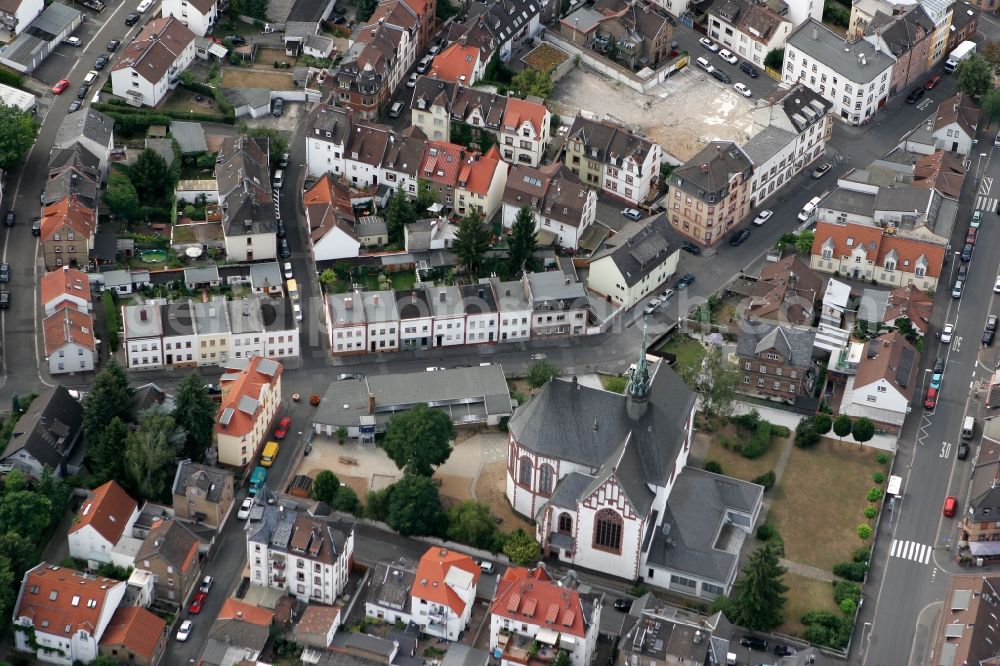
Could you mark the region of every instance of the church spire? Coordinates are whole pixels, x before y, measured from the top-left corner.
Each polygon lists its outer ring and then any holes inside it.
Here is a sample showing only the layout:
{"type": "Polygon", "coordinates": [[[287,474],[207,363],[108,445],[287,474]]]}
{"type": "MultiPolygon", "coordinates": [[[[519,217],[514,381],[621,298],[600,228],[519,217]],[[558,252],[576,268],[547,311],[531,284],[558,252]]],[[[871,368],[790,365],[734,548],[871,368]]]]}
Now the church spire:
{"type": "Polygon", "coordinates": [[[629,379],[626,392],[630,399],[635,400],[644,400],[648,397],[650,389],[650,377],[646,359],[647,353],[647,321],[644,319],[643,326],[642,340],[640,348],[640,356],[636,364],[631,367],[629,371],[629,379]]]}

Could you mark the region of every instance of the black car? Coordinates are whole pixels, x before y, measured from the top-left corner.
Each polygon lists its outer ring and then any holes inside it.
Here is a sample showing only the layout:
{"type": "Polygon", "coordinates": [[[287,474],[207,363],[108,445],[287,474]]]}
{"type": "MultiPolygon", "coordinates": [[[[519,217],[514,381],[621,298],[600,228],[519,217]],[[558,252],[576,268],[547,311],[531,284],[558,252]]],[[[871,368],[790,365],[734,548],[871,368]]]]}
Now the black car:
{"type": "Polygon", "coordinates": [[[974,245],[966,243],[962,250],[960,258],[962,262],[967,262],[971,261],[974,245]]]}
{"type": "Polygon", "coordinates": [[[781,643],[776,643],[773,648],[773,654],[777,656],[791,656],[797,653],[794,647],[781,643]]]}
{"type": "Polygon", "coordinates": [[[750,648],[751,650],[766,651],[768,647],[768,640],[759,637],[746,635],[740,641],[741,646],[750,648]]]}
{"type": "Polygon", "coordinates": [[[77,95],[77,100],[81,100],[85,99],[89,91],[90,86],[86,84],[80,85],[77,95]]]}
{"type": "Polygon", "coordinates": [[[925,90],[922,86],[918,86],[912,90],[906,98],[906,103],[911,104],[915,103],[924,96],[925,90]]]}
{"type": "Polygon", "coordinates": [[[10,292],[5,290],[0,292],[0,309],[8,309],[10,304],[10,292]]]}
{"type": "Polygon", "coordinates": [[[959,266],[958,279],[962,280],[963,282],[967,280],[969,267],[964,264],[959,266]]]}
{"type": "Polygon", "coordinates": [[[283,115],[284,105],[284,99],[279,97],[274,99],[272,106],[271,115],[274,117],[280,117],[283,115]]]}
{"type": "Polygon", "coordinates": [[[614,603],[614,608],[619,611],[624,612],[628,612],[631,608],[633,602],[631,600],[623,598],[617,598],[614,603]]]}
{"type": "Polygon", "coordinates": [[[32,221],[32,234],[35,236],[40,236],[41,226],[41,217],[35,217],[32,221]]]}
{"type": "Polygon", "coordinates": [[[943,358],[936,358],[933,368],[933,373],[942,373],[945,366],[943,358]]]}
{"type": "Polygon", "coordinates": [[[759,71],[753,66],[749,63],[744,61],[745,62],[741,62],[739,66],[740,70],[747,74],[751,79],[759,78],[759,71]]]}
{"type": "Polygon", "coordinates": [[[14,211],[11,210],[6,213],[4,222],[5,226],[12,227],[16,224],[16,216],[14,211]]]}
{"type": "Polygon", "coordinates": [[[277,221],[277,236],[280,238],[284,238],[286,235],[286,229],[282,219],[278,218],[277,221]]]}
{"type": "Polygon", "coordinates": [[[205,384],[205,389],[209,395],[221,395],[221,389],[218,384],[214,384],[208,383],[210,384],[205,384]]]}
{"type": "Polygon", "coordinates": [[[730,76],[720,69],[716,68],[711,73],[712,76],[721,82],[725,84],[729,84],[733,81],[730,76]]]}
{"type": "Polygon", "coordinates": [[[675,285],[675,289],[683,289],[692,284],[697,280],[693,274],[687,273],[682,276],[675,285]]]}
{"type": "Polygon", "coordinates": [[[681,249],[691,254],[697,256],[701,256],[702,252],[701,248],[697,245],[689,241],[683,241],[681,244],[681,249]]]}
{"type": "Polygon", "coordinates": [[[749,238],[751,232],[747,229],[743,229],[734,235],[730,240],[730,246],[736,247],[740,245],[749,238]]]}
{"type": "Polygon", "coordinates": [[[289,258],[291,254],[290,248],[286,239],[282,238],[278,242],[279,250],[279,256],[282,258],[289,258]]]}
{"type": "Polygon", "coordinates": [[[968,457],[969,449],[969,445],[965,442],[961,442],[958,447],[957,452],[957,458],[960,460],[964,460],[968,457]]]}
{"type": "Polygon", "coordinates": [[[125,24],[128,26],[133,26],[138,22],[140,18],[139,14],[135,13],[129,13],[125,19],[125,24]]]}
{"type": "Polygon", "coordinates": [[[334,25],[341,25],[345,23],[346,23],[346,19],[344,16],[340,15],[341,16],[336,16],[332,21],[334,25]]]}
{"type": "Polygon", "coordinates": [[[985,346],[992,346],[998,325],[998,316],[990,314],[986,322],[982,338],[982,344],[985,346]]]}
{"type": "Polygon", "coordinates": [[[121,41],[119,40],[111,40],[106,47],[108,52],[115,52],[120,45],[121,41]]]}
{"type": "Polygon", "coordinates": [[[99,71],[103,69],[108,63],[110,59],[108,55],[101,54],[96,60],[94,65],[95,69],[99,71]]]}
{"type": "Polygon", "coordinates": [[[223,39],[228,39],[232,45],[237,46],[247,45],[247,40],[243,36],[237,35],[231,35],[226,37],[223,39]]]}
{"type": "Polygon", "coordinates": [[[82,105],[82,101],[79,99],[77,99],[72,101],[68,108],[68,113],[73,113],[79,110],[82,105]]]}
{"type": "Polygon", "coordinates": [[[0,263],[0,282],[5,283],[10,282],[10,267],[8,263],[0,263]]]}

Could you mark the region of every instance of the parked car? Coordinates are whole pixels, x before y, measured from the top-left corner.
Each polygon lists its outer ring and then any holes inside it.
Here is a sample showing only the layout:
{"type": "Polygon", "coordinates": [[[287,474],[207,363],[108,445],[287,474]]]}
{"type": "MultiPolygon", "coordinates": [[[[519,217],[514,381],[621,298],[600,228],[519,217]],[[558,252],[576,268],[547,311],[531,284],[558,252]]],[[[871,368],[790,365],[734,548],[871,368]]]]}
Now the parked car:
{"type": "Polygon", "coordinates": [[[731,52],[727,49],[723,49],[717,54],[721,59],[730,64],[736,65],[739,61],[737,57],[731,52]]]}
{"type": "Polygon", "coordinates": [[[666,289],[658,296],[663,304],[669,299],[674,296],[675,292],[673,289],[666,289]]]}
{"type": "Polygon", "coordinates": [[[757,226],[760,226],[767,222],[773,215],[773,211],[769,210],[762,210],[757,216],[752,223],[757,226]]]}
{"type": "Polygon", "coordinates": [[[736,82],[733,87],[736,91],[743,96],[747,98],[752,97],[752,93],[750,89],[746,85],[741,82],[736,82]]]}
{"type": "Polygon", "coordinates": [[[15,226],[16,222],[16,213],[12,210],[8,210],[5,215],[4,223],[6,227],[11,227],[15,226]]]}
{"type": "Polygon", "coordinates": [[[108,63],[111,58],[107,55],[102,53],[95,61],[94,68],[99,71],[103,69],[108,63]]]}
{"type": "Polygon", "coordinates": [[[136,11],[141,14],[148,10],[153,4],[153,0],[142,0],[136,8],[136,11]]]}
{"type": "Polygon", "coordinates": [[[935,408],[938,397],[939,391],[933,388],[928,388],[925,396],[924,403],[924,408],[930,410],[935,408]]]}
{"type": "Polygon", "coordinates": [[[422,74],[426,72],[429,68],[433,60],[433,56],[424,56],[419,62],[417,68],[417,72],[422,74]]]}
{"type": "Polygon", "coordinates": [[[759,71],[752,65],[748,62],[741,62],[739,66],[740,70],[747,74],[751,79],[755,79],[759,77],[759,71]]]}
{"type": "Polygon", "coordinates": [[[139,14],[135,13],[131,13],[126,16],[125,21],[126,26],[132,26],[136,24],[139,20],[139,14]]]}
{"type": "Polygon", "coordinates": [[[774,644],[773,654],[777,656],[791,656],[796,654],[797,650],[792,646],[786,644],[780,643],[774,644]]]}
{"type": "Polygon", "coordinates": [[[633,208],[626,208],[621,211],[621,214],[629,219],[636,221],[641,219],[642,215],[641,211],[633,208]]]}
{"type": "Polygon", "coordinates": [[[737,247],[750,237],[750,233],[751,233],[749,229],[743,229],[738,232],[731,237],[730,242],[730,246],[737,247]]]}
{"type": "Polygon", "coordinates": [[[740,643],[741,646],[749,648],[752,650],[762,651],[766,651],[768,647],[768,642],[766,639],[756,636],[746,635],[741,638],[740,643]]]}
{"type": "Polygon", "coordinates": [[[0,263],[0,283],[6,283],[10,281],[10,267],[8,263],[4,262],[5,263],[0,263]]]}
{"type": "Polygon", "coordinates": [[[273,100],[271,114],[274,117],[280,117],[283,115],[284,107],[284,101],[282,97],[278,97],[273,100]]]}
{"type": "Polygon", "coordinates": [[[828,162],[818,166],[812,171],[811,175],[813,179],[818,179],[825,175],[832,167],[832,163],[828,162]]]}
{"type": "Polygon", "coordinates": [[[215,395],[221,395],[222,391],[220,386],[216,384],[205,384],[205,389],[210,396],[215,395]]]}
{"type": "Polygon", "coordinates": [[[944,367],[945,367],[945,363],[944,359],[939,357],[935,361],[933,368],[933,373],[943,373],[944,367]]]}
{"type": "Polygon", "coordinates": [[[486,560],[481,560],[477,563],[482,573],[489,575],[494,573],[495,568],[494,563],[486,560]]]}
{"type": "Polygon", "coordinates": [[[291,416],[283,416],[278,422],[274,432],[274,439],[281,441],[283,439],[287,436],[291,423],[291,416]]]}
{"type": "Polygon", "coordinates": [[[732,83],[732,80],[727,73],[721,70],[716,68],[711,73],[712,76],[724,84],[728,84],[732,83]]]}
{"type": "Polygon", "coordinates": [[[995,284],[993,289],[994,293],[1000,293],[1000,275],[998,275],[996,279],[995,284]]]}
{"type": "Polygon", "coordinates": [[[180,642],[184,642],[188,640],[193,628],[193,622],[189,620],[186,620],[181,623],[176,635],[176,640],[180,642]]]}
{"type": "Polygon", "coordinates": [[[940,390],[943,377],[943,373],[938,371],[934,371],[932,375],[930,383],[930,387],[935,389],[940,390]]]}
{"type": "Polygon", "coordinates": [[[699,38],[699,43],[705,48],[713,53],[718,52],[720,47],[707,37],[699,38]]]}
{"type": "Polygon", "coordinates": [[[64,44],[74,47],[79,47],[82,45],[82,41],[77,37],[71,36],[63,40],[64,44]]]}
{"type": "Polygon", "coordinates": [[[643,314],[648,315],[655,313],[661,303],[658,299],[653,299],[643,310],[643,314]]]}
{"type": "Polygon", "coordinates": [[[960,442],[957,451],[957,458],[960,460],[965,460],[968,456],[969,451],[969,447],[968,443],[964,442],[960,442]]]}
{"type": "Polygon", "coordinates": [[[956,299],[961,298],[963,292],[964,282],[960,280],[956,280],[951,293],[952,297],[956,299]]]}
{"type": "Polygon", "coordinates": [[[291,251],[286,238],[280,238],[278,243],[279,251],[279,256],[284,259],[290,258],[291,254],[291,251]]]}
{"type": "Polygon", "coordinates": [[[277,229],[276,233],[279,238],[282,238],[286,236],[286,228],[282,219],[278,217],[276,221],[277,229]]]}
{"type": "Polygon", "coordinates": [[[64,79],[60,79],[50,90],[56,95],[60,94],[67,89],[70,84],[68,80],[64,79]]]}
{"type": "Polygon", "coordinates": [[[958,279],[966,281],[968,277],[969,268],[969,264],[960,264],[958,272],[958,279]]]}
{"type": "Polygon", "coordinates": [[[992,314],[988,316],[983,333],[982,342],[984,346],[991,346],[993,342],[997,329],[998,323],[998,316],[992,314]]]}
{"type": "Polygon", "coordinates": [[[974,245],[976,241],[977,237],[978,229],[973,227],[970,227],[967,232],[966,243],[974,245]]]}
{"type": "Polygon", "coordinates": [[[628,612],[631,608],[633,604],[632,600],[624,598],[619,598],[614,601],[614,608],[621,612],[628,612]]]}
{"type": "Polygon", "coordinates": [[[337,381],[352,380],[359,380],[363,378],[363,375],[358,373],[342,373],[337,375],[337,381]]]}
{"type": "Polygon", "coordinates": [[[228,35],[223,39],[228,39],[233,46],[242,46],[247,44],[247,41],[245,37],[238,35],[228,35]]]}
{"type": "Polygon", "coordinates": [[[419,74],[416,72],[412,72],[409,77],[407,81],[406,86],[410,88],[414,88],[418,78],[419,74]]]}
{"type": "Polygon", "coordinates": [[[290,262],[285,262],[283,265],[283,274],[286,279],[293,279],[293,272],[292,267],[290,262]]]}
{"type": "Polygon", "coordinates": [[[681,242],[681,249],[693,255],[698,256],[702,254],[702,250],[699,246],[689,241],[686,240],[681,242]]]}
{"type": "Polygon", "coordinates": [[[927,79],[924,84],[924,88],[927,90],[930,90],[934,88],[940,83],[941,79],[941,75],[933,75],[927,79]]]}
{"type": "Polygon", "coordinates": [[[189,613],[194,614],[200,614],[207,596],[207,592],[198,591],[193,598],[188,609],[189,613]]]}
{"type": "Polygon", "coordinates": [[[32,221],[32,234],[35,236],[40,236],[41,226],[41,218],[36,216],[32,221]]]}
{"type": "Polygon", "coordinates": [[[943,515],[946,517],[953,517],[956,515],[957,507],[957,499],[952,496],[947,496],[944,502],[943,509],[943,515]]]}
{"type": "Polygon", "coordinates": [[[209,593],[212,586],[214,582],[214,577],[207,575],[203,578],[199,587],[199,591],[207,595],[209,593]]]}
{"type": "Polygon", "coordinates": [[[252,509],[255,500],[251,497],[246,497],[243,501],[238,511],[237,516],[238,520],[244,520],[248,518],[252,509]]]}
{"type": "Polygon", "coordinates": [[[115,52],[122,42],[119,40],[112,40],[108,42],[106,47],[108,52],[115,52]]]}
{"type": "Polygon", "coordinates": [[[949,323],[950,324],[946,324],[939,335],[940,341],[944,344],[949,344],[952,340],[954,333],[955,328],[954,325],[949,323]]]}
{"type": "Polygon", "coordinates": [[[693,274],[687,273],[680,277],[675,286],[675,289],[683,289],[694,283],[696,281],[696,277],[693,274]]]}
{"type": "Polygon", "coordinates": [[[973,254],[974,247],[971,243],[966,243],[962,250],[960,258],[962,262],[970,262],[973,254]]]}
{"type": "Polygon", "coordinates": [[[710,63],[708,59],[704,57],[698,57],[695,62],[696,66],[702,69],[707,73],[712,74],[715,70],[714,66],[710,63]]]}
{"type": "Polygon", "coordinates": [[[908,95],[905,100],[907,104],[913,104],[920,100],[923,96],[926,90],[922,87],[914,87],[908,95]]]}
{"type": "Polygon", "coordinates": [[[970,221],[970,226],[978,229],[981,223],[982,217],[982,211],[975,210],[970,221]]]}
{"type": "Polygon", "coordinates": [[[85,99],[90,88],[90,85],[84,84],[79,87],[77,95],[77,99],[81,101],[85,99]]]}
{"type": "Polygon", "coordinates": [[[90,70],[85,76],[82,83],[89,85],[93,84],[96,80],[100,74],[95,70],[90,70]]]}

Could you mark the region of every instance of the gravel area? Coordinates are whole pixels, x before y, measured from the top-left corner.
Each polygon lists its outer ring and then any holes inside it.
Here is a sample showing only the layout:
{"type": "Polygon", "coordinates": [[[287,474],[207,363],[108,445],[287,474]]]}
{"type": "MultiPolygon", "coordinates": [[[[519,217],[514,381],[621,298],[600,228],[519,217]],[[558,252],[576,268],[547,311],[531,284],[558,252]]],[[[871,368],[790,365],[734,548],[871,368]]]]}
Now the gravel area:
{"type": "Polygon", "coordinates": [[[505,496],[506,474],[506,462],[501,460],[485,464],[482,469],[476,484],[476,499],[489,505],[492,514],[502,519],[500,526],[501,531],[508,533],[519,527],[523,528],[530,534],[534,534],[535,525],[514,512],[510,506],[505,496]]]}

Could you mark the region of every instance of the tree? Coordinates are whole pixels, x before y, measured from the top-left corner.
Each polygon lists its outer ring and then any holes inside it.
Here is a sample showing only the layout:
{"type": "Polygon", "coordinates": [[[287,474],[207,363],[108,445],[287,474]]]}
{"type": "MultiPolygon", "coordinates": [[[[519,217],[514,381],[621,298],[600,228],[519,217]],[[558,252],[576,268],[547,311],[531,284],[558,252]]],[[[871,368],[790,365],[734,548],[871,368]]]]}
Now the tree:
{"type": "Polygon", "coordinates": [[[166,496],[170,481],[173,475],[172,470],[176,454],[175,440],[177,432],[169,415],[147,412],[143,417],[137,430],[128,435],[125,450],[125,470],[126,484],[139,501],[145,499],[160,500],[166,496]]]}
{"type": "Polygon", "coordinates": [[[401,187],[397,187],[385,210],[385,219],[390,243],[403,243],[405,225],[417,221],[417,212],[401,187]]]}
{"type": "Polygon", "coordinates": [[[18,579],[30,568],[37,563],[37,552],[38,544],[14,531],[8,531],[0,534],[0,561],[7,560],[18,579]]]}
{"type": "Polygon", "coordinates": [[[494,551],[502,542],[502,537],[490,513],[488,505],[474,500],[467,500],[456,505],[447,511],[447,535],[448,539],[469,545],[481,549],[494,551]]]}
{"type": "Polygon", "coordinates": [[[119,666],[119,662],[115,659],[111,657],[103,655],[99,655],[88,663],[88,666],[119,666]]]}
{"type": "Polygon", "coordinates": [[[38,542],[50,523],[51,509],[51,503],[43,494],[28,490],[21,490],[10,493],[5,493],[0,500],[0,525],[4,526],[4,531],[12,531],[23,536],[33,542],[38,542]]]}
{"type": "Polygon", "coordinates": [[[515,564],[521,566],[526,566],[535,562],[540,558],[540,547],[535,539],[521,528],[517,528],[507,537],[502,549],[503,553],[515,564]]]}
{"type": "Polygon", "coordinates": [[[255,126],[251,127],[245,123],[241,123],[238,127],[239,133],[254,137],[267,139],[269,161],[273,164],[277,164],[281,159],[284,153],[288,151],[288,142],[279,131],[267,127],[255,126]]]}
{"type": "Polygon", "coordinates": [[[15,600],[15,593],[14,586],[16,580],[20,580],[20,576],[15,576],[15,572],[12,570],[11,563],[5,558],[0,557],[0,629],[5,629],[11,617],[15,600]]]}
{"type": "Polygon", "coordinates": [[[537,243],[534,217],[529,207],[525,206],[518,211],[511,228],[508,241],[510,266],[516,271],[530,270],[534,262],[533,255],[537,248],[537,243]]]}
{"type": "Polygon", "coordinates": [[[796,426],[794,441],[795,445],[801,448],[809,448],[816,445],[820,439],[820,435],[816,430],[814,418],[802,418],[796,426]]]}
{"type": "Polygon", "coordinates": [[[111,212],[120,217],[131,219],[138,217],[140,208],[139,199],[136,189],[129,177],[118,169],[112,169],[109,174],[107,186],[103,195],[104,200],[111,212]]]}
{"type": "Polygon", "coordinates": [[[353,0],[356,10],[357,20],[363,24],[372,16],[378,4],[378,0],[353,0]]]}
{"type": "Polygon", "coordinates": [[[765,67],[771,69],[781,71],[784,59],[784,48],[776,48],[769,51],[765,57],[764,64],[765,67]]]}
{"type": "Polygon", "coordinates": [[[356,513],[359,508],[359,501],[357,495],[352,488],[345,486],[341,486],[335,495],[333,503],[330,506],[332,510],[350,513],[356,513]]]}
{"type": "Polygon", "coordinates": [[[549,74],[540,72],[534,69],[525,67],[520,73],[514,75],[511,80],[511,92],[515,95],[522,98],[529,96],[535,96],[545,100],[551,93],[554,85],[549,74]]]}
{"type": "Polygon", "coordinates": [[[331,470],[321,470],[313,481],[312,494],[313,499],[326,503],[328,506],[332,504],[341,486],[338,478],[331,470]]]}
{"type": "Polygon", "coordinates": [[[1000,40],[994,40],[996,41],[987,42],[979,47],[979,52],[984,61],[991,65],[995,69],[1000,68],[1000,40]]]}
{"type": "Polygon", "coordinates": [[[991,124],[994,120],[1000,120],[1000,89],[993,89],[986,93],[981,100],[981,105],[982,111],[991,124]]]}
{"type": "Polygon", "coordinates": [[[438,196],[430,181],[422,179],[418,179],[418,189],[415,207],[417,217],[424,215],[431,206],[437,202],[438,196]]]}
{"type": "Polygon", "coordinates": [[[560,369],[548,361],[539,361],[529,366],[527,377],[527,381],[532,388],[540,388],[559,375],[560,369]]]}
{"type": "Polygon", "coordinates": [[[128,385],[128,375],[113,357],[102,371],[98,373],[84,401],[84,410],[83,421],[85,438],[89,442],[97,441],[105,429],[115,416],[127,424],[133,421],[132,392],[128,385]]]}
{"type": "Polygon", "coordinates": [[[974,55],[958,65],[958,89],[967,95],[978,98],[986,94],[992,88],[993,74],[993,68],[979,57],[974,55]]]}
{"type": "Polygon", "coordinates": [[[403,536],[411,536],[432,535],[438,533],[442,522],[442,514],[437,486],[427,476],[406,475],[393,485],[388,501],[386,523],[394,530],[403,536]]]}
{"type": "Polygon", "coordinates": [[[695,390],[701,394],[702,409],[706,415],[724,417],[731,414],[735,399],[735,389],[739,380],[738,372],[736,366],[727,359],[721,348],[713,346],[705,352],[701,367],[699,387],[695,390]]]}
{"type": "Polygon", "coordinates": [[[147,204],[163,202],[172,187],[169,175],[169,166],[164,158],[158,153],[151,149],[145,149],[138,156],[135,161],[129,169],[129,176],[141,201],[147,204]]]}
{"type": "Polygon", "coordinates": [[[834,422],[832,428],[834,433],[841,439],[851,433],[853,425],[852,419],[847,414],[841,414],[834,422]]]}
{"type": "Polygon", "coordinates": [[[15,468],[10,471],[3,479],[3,494],[10,493],[28,489],[29,480],[26,474],[20,470],[15,468]]]}
{"type": "Polygon", "coordinates": [[[483,217],[478,211],[474,210],[460,221],[452,246],[452,251],[466,267],[470,274],[474,274],[482,262],[485,252],[489,249],[491,241],[491,234],[489,228],[483,224],[483,217]]]}
{"type": "Polygon", "coordinates": [[[813,418],[814,428],[819,435],[824,435],[830,432],[833,423],[831,417],[827,414],[818,414],[813,418]]]}
{"type": "Polygon", "coordinates": [[[859,417],[854,423],[851,432],[855,440],[862,444],[869,441],[874,437],[876,429],[874,424],[868,417],[859,417]]]}
{"type": "Polygon", "coordinates": [[[184,430],[185,434],[182,456],[195,461],[203,460],[205,451],[212,443],[214,428],[216,408],[201,377],[192,371],[179,385],[176,394],[173,415],[177,426],[184,430]]]}
{"type": "Polygon", "coordinates": [[[385,452],[404,473],[429,477],[433,473],[433,469],[446,461],[452,450],[450,442],[454,435],[454,429],[450,417],[443,411],[432,409],[425,403],[419,403],[409,410],[392,416],[389,420],[383,445],[385,452]]]}
{"type": "Polygon", "coordinates": [[[88,444],[87,455],[90,462],[90,467],[94,475],[104,480],[115,479],[122,479],[124,471],[124,458],[122,454],[123,445],[129,434],[129,427],[116,415],[111,420],[100,435],[97,440],[88,444]]]}
{"type": "Polygon", "coordinates": [[[31,114],[23,111],[12,105],[7,105],[0,102],[0,169],[8,170],[13,169],[21,165],[35,140],[39,126],[31,114]]]}
{"type": "Polygon", "coordinates": [[[332,293],[336,286],[338,279],[337,275],[331,268],[325,268],[319,275],[319,280],[324,290],[328,293],[332,293]]]}
{"type": "Polygon", "coordinates": [[[787,570],[780,565],[777,551],[768,544],[757,549],[750,555],[741,577],[733,587],[730,608],[731,615],[727,618],[734,623],[754,631],[769,631],[782,623],[784,619],[783,611],[787,601],[785,594],[789,588],[783,584],[783,577],[787,570]]]}
{"type": "Polygon", "coordinates": [[[72,490],[67,483],[54,475],[49,467],[45,466],[40,478],[34,490],[49,500],[50,504],[49,524],[54,524],[61,520],[68,508],[72,490]]]}
{"type": "Polygon", "coordinates": [[[796,235],[795,244],[796,252],[805,255],[810,255],[815,233],[811,230],[805,230],[800,232],[796,235]]]}
{"type": "Polygon", "coordinates": [[[572,662],[566,650],[559,650],[555,658],[551,663],[551,666],[572,666],[572,662]]]}

